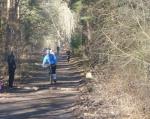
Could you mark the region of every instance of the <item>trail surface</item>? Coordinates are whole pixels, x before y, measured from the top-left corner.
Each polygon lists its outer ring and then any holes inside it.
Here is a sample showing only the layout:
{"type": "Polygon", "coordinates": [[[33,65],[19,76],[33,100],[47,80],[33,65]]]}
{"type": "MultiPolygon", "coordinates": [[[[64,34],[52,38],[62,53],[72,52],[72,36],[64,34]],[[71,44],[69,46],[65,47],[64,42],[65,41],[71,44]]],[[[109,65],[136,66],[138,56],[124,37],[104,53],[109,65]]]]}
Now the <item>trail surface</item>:
{"type": "MultiPolygon", "coordinates": [[[[41,62],[36,62],[35,61],[33,70],[29,72],[30,76],[30,78],[28,78],[24,79],[22,83],[17,85],[14,89],[9,90],[5,93],[0,94],[0,119],[75,119],[77,118],[75,114],[74,115],[74,110],[76,107],[76,103],[79,92],[78,93],[77,88],[81,83],[81,78],[80,73],[76,68],[71,65],[67,63],[64,54],[59,57],[57,72],[58,79],[57,84],[51,86],[50,84],[49,84],[47,71],[42,69],[42,67],[38,65],[41,62]]],[[[36,56],[35,56],[36,59],[40,57],[36,56]]]]}

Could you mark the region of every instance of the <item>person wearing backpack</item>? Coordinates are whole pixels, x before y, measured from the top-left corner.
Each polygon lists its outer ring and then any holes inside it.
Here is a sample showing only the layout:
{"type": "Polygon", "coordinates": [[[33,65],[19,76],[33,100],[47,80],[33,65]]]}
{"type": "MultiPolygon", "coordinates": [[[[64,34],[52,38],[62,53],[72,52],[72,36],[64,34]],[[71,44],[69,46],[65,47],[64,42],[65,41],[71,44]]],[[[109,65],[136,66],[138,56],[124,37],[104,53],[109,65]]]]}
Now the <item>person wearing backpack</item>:
{"type": "Polygon", "coordinates": [[[47,50],[46,53],[47,53],[44,58],[43,61],[42,66],[43,64],[43,68],[45,65],[49,65],[51,69],[52,73],[52,78],[55,83],[56,83],[56,71],[57,59],[55,53],[51,50],[47,50]]]}
{"type": "Polygon", "coordinates": [[[11,50],[10,54],[9,54],[7,59],[8,67],[8,71],[9,75],[8,84],[10,88],[13,88],[14,77],[15,75],[16,66],[15,57],[13,51],[11,50]]]}

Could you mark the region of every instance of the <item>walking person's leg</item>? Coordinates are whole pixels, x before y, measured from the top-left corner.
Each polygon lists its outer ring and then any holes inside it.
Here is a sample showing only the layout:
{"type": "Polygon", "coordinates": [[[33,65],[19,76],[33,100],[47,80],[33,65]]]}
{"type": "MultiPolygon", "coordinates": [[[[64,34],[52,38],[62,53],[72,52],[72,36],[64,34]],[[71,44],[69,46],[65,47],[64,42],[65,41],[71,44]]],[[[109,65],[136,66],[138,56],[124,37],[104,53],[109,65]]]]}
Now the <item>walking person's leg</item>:
{"type": "Polygon", "coordinates": [[[2,92],[3,84],[2,80],[0,80],[0,94],[2,92]]]}
{"type": "Polygon", "coordinates": [[[9,72],[9,87],[13,88],[11,87],[13,87],[14,76],[14,72],[9,72]]]}
{"type": "Polygon", "coordinates": [[[9,70],[9,77],[8,82],[8,86],[11,87],[11,72],[9,70]]]}
{"type": "Polygon", "coordinates": [[[15,71],[13,71],[12,74],[12,81],[11,84],[13,88],[14,81],[15,71]]]}

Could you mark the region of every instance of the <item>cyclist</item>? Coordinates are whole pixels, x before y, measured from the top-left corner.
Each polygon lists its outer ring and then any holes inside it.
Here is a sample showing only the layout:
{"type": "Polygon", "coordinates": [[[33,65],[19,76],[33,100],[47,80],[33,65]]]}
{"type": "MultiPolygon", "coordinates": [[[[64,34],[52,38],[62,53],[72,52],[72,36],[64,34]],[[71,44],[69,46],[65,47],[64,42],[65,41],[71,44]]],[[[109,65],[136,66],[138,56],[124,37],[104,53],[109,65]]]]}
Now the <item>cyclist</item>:
{"type": "Polygon", "coordinates": [[[67,61],[69,62],[70,61],[70,57],[71,53],[70,50],[68,50],[66,51],[67,57],[67,61]]]}
{"type": "Polygon", "coordinates": [[[52,79],[56,84],[56,69],[57,59],[54,52],[52,50],[48,50],[47,49],[46,54],[43,59],[43,63],[42,64],[44,68],[45,65],[49,65],[50,66],[50,70],[52,75],[52,79]]]}
{"type": "Polygon", "coordinates": [[[57,55],[59,55],[60,49],[59,45],[58,47],[57,45],[57,55]]]}

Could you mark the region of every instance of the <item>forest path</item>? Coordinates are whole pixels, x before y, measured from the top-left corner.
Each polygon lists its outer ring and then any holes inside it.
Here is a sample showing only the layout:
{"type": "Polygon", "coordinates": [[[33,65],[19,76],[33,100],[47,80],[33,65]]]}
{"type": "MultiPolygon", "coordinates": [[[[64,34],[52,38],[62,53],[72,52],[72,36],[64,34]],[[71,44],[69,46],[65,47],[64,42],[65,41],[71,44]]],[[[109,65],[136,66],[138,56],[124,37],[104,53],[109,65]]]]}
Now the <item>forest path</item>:
{"type": "MultiPolygon", "coordinates": [[[[34,68],[29,72],[30,76],[29,78],[24,79],[22,83],[17,86],[13,89],[9,90],[5,93],[0,94],[0,119],[77,119],[76,115],[74,114],[74,110],[76,107],[76,103],[79,92],[77,90],[78,86],[82,83],[82,77],[80,73],[77,69],[73,64],[68,64],[66,61],[66,56],[64,55],[60,55],[57,70],[57,80],[58,78],[57,84],[51,85],[49,83],[47,70],[44,70],[40,65],[41,62],[38,61],[34,62],[34,68]]],[[[41,55],[37,54],[34,56],[34,60],[40,59],[39,56],[41,55]]]]}

